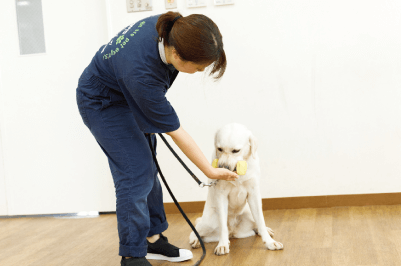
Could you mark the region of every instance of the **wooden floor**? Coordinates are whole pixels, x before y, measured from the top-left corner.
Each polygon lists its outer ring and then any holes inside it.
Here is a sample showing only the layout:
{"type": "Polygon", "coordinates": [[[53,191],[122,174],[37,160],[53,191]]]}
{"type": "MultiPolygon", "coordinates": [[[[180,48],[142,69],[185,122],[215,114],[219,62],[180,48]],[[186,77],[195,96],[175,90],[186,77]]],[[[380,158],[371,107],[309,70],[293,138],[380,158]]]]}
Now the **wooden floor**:
{"type": "MultiPolygon", "coordinates": [[[[243,239],[231,239],[230,254],[220,256],[213,255],[213,251],[217,243],[206,243],[207,255],[202,265],[221,265],[225,266],[246,265],[315,266],[336,265],[342,266],[375,265],[390,266],[401,265],[401,205],[387,206],[348,207],[313,209],[280,210],[264,211],[266,224],[275,231],[275,239],[284,244],[284,251],[269,251],[264,247],[260,237],[256,236],[243,239]]],[[[119,266],[121,258],[118,254],[118,241],[116,214],[108,214],[95,218],[76,219],[36,218],[14,218],[0,219],[0,266],[44,266],[73,265],[119,266]]],[[[167,216],[170,226],[165,234],[173,244],[182,248],[191,249],[188,243],[188,237],[191,230],[180,214],[172,214],[167,216]]],[[[181,263],[174,263],[151,261],[152,265],[192,265],[202,256],[202,249],[195,249],[193,260],[181,263]]],[[[202,214],[193,212],[187,216],[193,221],[202,214]]]]}

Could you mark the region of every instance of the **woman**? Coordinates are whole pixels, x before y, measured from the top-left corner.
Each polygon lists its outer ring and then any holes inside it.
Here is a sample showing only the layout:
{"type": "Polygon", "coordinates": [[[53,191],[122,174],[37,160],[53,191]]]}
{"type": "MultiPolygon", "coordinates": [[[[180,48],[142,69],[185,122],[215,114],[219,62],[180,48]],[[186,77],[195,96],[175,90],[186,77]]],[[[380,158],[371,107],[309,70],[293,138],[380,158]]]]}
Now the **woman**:
{"type": "MultiPolygon", "coordinates": [[[[222,76],[226,67],[226,58],[223,48],[222,37],[217,26],[205,15],[191,15],[183,18],[178,12],[169,12],[164,14],[150,17],[128,26],[119,33],[107,44],[101,47],[80,78],[77,90],[77,103],[83,120],[108,158],[110,168],[114,182],[117,201],[116,208],[120,243],[119,254],[122,258],[121,265],[151,265],[146,258],[161,259],[172,261],[181,261],[193,258],[191,251],[180,249],[170,244],[162,234],[168,227],[163,205],[162,191],[145,133],[167,133],[188,158],[210,179],[235,180],[239,176],[225,169],[213,168],[192,138],[181,126],[177,115],[165,96],[179,72],[194,73],[212,65],[211,74],[217,74],[217,79],[222,76]]],[[[150,138],[156,148],[156,138],[154,134],[150,138]]]]}

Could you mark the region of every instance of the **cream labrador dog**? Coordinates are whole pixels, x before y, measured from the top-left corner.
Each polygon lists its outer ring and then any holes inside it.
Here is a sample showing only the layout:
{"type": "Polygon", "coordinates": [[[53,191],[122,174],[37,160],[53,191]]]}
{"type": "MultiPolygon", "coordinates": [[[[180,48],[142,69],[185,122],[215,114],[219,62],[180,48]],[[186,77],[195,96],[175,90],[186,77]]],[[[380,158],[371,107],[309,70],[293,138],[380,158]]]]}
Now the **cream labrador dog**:
{"type": "MultiPolygon", "coordinates": [[[[255,137],[245,126],[235,123],[224,126],[218,130],[215,136],[215,149],[213,153],[212,160],[218,159],[218,167],[225,168],[234,171],[238,161],[247,161],[247,169],[245,175],[240,175],[237,181],[229,181],[219,180],[214,187],[208,187],[208,194],[202,217],[198,218],[195,223],[195,227],[204,242],[219,242],[214,251],[215,255],[221,255],[229,253],[229,238],[244,238],[255,235],[255,232],[262,237],[262,241],[269,250],[278,250],[283,249],[283,245],[272,238],[274,233],[272,229],[266,227],[262,209],[262,204],[259,181],[260,177],[260,168],[258,155],[256,151],[257,147],[255,137]]],[[[193,248],[200,248],[200,243],[193,231],[190,233],[189,242],[193,248]]],[[[209,182],[216,181],[209,178],[209,182]]]]}

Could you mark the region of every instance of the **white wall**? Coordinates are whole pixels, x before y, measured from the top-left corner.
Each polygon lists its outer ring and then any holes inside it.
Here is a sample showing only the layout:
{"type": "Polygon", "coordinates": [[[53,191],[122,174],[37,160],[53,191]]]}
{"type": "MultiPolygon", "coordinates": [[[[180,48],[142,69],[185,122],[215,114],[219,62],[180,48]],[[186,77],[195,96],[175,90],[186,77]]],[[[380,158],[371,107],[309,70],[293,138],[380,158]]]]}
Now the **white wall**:
{"type": "MultiPolygon", "coordinates": [[[[2,138],[3,126],[2,128],[3,122],[3,112],[2,108],[4,104],[3,103],[3,99],[2,94],[1,95],[2,90],[1,67],[0,69],[0,215],[4,215],[8,213],[7,202],[6,190],[5,175],[4,164],[2,138]]],[[[1,35],[1,28],[0,30],[0,37],[1,35]]]]}
{"type": "MultiPolygon", "coordinates": [[[[178,2],[178,9],[184,16],[193,13],[205,14],[214,20],[219,27],[222,34],[228,61],[227,73],[217,85],[202,74],[190,75],[181,72],[167,96],[179,115],[182,125],[194,138],[209,159],[213,148],[213,135],[220,126],[230,122],[238,122],[247,125],[259,140],[259,153],[262,164],[262,194],[263,198],[302,196],[401,192],[401,34],[401,4],[397,1],[243,1],[237,0],[235,5],[215,7],[212,0],[208,0],[206,8],[187,9],[183,0],[178,2]]],[[[181,201],[198,201],[206,199],[206,189],[200,189],[175,160],[160,141],[159,152],[162,168],[176,197],[181,201]]],[[[146,16],[166,12],[163,1],[154,1],[153,12],[125,13],[125,1],[119,0],[111,6],[112,30],[114,35],[125,26],[146,16]]],[[[172,201],[165,190],[165,201],[172,201]]],[[[189,163],[199,177],[204,177],[189,163]]]]}
{"type": "MultiPolygon", "coordinates": [[[[203,74],[180,74],[167,96],[179,115],[182,125],[193,137],[209,159],[213,149],[213,135],[220,126],[234,121],[245,124],[259,140],[259,154],[262,164],[262,194],[264,198],[345,194],[400,192],[401,184],[401,58],[400,46],[401,42],[401,4],[395,0],[387,1],[274,1],[236,1],[235,5],[215,7],[212,0],[207,0],[208,8],[186,9],[184,0],[178,0],[178,9],[184,16],[193,13],[202,13],[213,19],[222,31],[228,62],[227,72],[220,82],[215,83],[203,74]]],[[[19,56],[14,2],[3,2],[0,6],[8,15],[0,17],[0,71],[0,95],[3,114],[0,124],[9,215],[25,214],[75,212],[83,210],[115,211],[114,189],[106,158],[81,120],[75,102],[75,89],[78,77],[99,47],[122,28],[144,17],[165,12],[164,1],[154,1],[153,12],[126,13],[126,0],[84,1],[70,0],[61,11],[59,1],[43,0],[45,32],[47,55],[19,56]]],[[[160,141],[158,152],[162,169],[178,201],[204,201],[208,190],[199,188],[160,141]]],[[[206,179],[188,160],[184,159],[199,178],[206,179]]],[[[164,202],[172,202],[166,190],[164,202]]]]}
{"type": "Polygon", "coordinates": [[[0,92],[3,116],[0,122],[1,148],[4,158],[4,167],[0,161],[0,195],[4,189],[1,174],[4,170],[7,198],[7,213],[2,209],[0,215],[63,213],[96,210],[102,211],[115,208],[115,199],[112,181],[107,174],[107,160],[96,150],[97,144],[93,142],[88,130],[82,122],[76,105],[75,92],[79,76],[90,61],[97,49],[108,40],[105,2],[96,0],[84,1],[73,0],[66,2],[42,0],[46,54],[23,56],[19,56],[19,47],[15,1],[1,1],[0,6],[2,13],[0,20],[0,52],[1,87],[0,92]]]}

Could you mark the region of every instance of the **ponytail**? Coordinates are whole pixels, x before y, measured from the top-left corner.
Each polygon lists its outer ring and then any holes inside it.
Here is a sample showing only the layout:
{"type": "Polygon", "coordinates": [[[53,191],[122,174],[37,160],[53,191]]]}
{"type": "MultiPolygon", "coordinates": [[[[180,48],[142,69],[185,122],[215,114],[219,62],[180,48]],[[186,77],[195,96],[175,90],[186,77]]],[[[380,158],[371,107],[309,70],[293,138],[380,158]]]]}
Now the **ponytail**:
{"type": "Polygon", "coordinates": [[[177,19],[183,16],[178,12],[174,12],[170,11],[166,13],[161,15],[160,16],[157,22],[156,27],[157,33],[158,31],[159,38],[163,39],[164,45],[170,46],[169,43],[169,36],[174,24],[176,24],[175,23],[177,19]]]}

